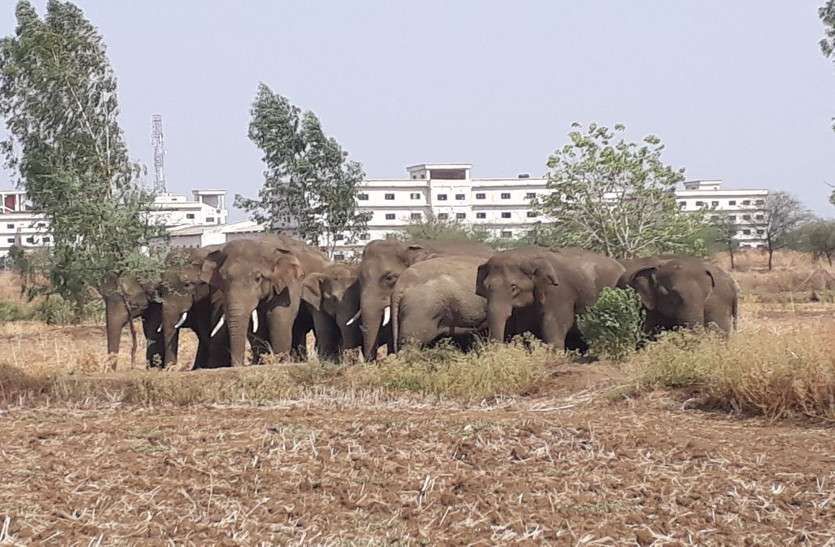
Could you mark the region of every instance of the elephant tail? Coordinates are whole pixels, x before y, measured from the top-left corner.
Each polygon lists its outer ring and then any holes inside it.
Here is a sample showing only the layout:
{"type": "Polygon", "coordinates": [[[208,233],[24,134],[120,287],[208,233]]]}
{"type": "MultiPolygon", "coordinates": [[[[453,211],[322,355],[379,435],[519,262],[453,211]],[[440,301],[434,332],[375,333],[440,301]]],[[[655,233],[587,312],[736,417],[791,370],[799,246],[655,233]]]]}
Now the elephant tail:
{"type": "Polygon", "coordinates": [[[391,316],[392,334],[392,348],[395,354],[399,351],[399,335],[400,303],[402,296],[402,292],[396,288],[392,293],[390,303],[391,316]]]}

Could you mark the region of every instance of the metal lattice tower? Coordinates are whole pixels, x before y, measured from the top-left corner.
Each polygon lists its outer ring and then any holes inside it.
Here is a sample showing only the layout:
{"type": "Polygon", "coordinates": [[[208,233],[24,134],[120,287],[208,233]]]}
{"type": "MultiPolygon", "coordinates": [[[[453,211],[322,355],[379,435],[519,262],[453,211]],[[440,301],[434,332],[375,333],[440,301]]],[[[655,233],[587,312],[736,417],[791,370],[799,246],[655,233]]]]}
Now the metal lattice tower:
{"type": "Polygon", "coordinates": [[[153,147],[154,183],[154,191],[157,193],[165,193],[166,189],[165,168],[164,169],[165,149],[164,136],[162,122],[162,116],[155,113],[152,117],[152,128],[151,143],[153,147]]]}

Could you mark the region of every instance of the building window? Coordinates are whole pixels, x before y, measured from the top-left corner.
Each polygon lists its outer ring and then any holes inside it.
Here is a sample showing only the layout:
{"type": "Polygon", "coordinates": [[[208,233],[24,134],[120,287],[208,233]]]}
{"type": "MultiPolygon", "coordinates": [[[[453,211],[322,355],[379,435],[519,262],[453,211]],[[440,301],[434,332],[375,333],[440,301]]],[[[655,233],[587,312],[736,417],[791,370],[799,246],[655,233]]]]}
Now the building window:
{"type": "Polygon", "coordinates": [[[686,208],[686,202],[684,201],[680,201],[679,204],[679,208],[682,209],[686,208]]]}
{"type": "Polygon", "coordinates": [[[751,201],[749,200],[743,200],[742,204],[743,206],[747,206],[751,205],[751,201]]]}
{"type": "Polygon", "coordinates": [[[501,218],[506,219],[512,218],[511,217],[511,213],[509,212],[502,212],[501,214],[501,218]]]}
{"type": "Polygon", "coordinates": [[[367,193],[361,193],[357,195],[358,200],[365,201],[366,201],[370,198],[369,197],[367,193]]]}
{"type": "Polygon", "coordinates": [[[484,199],[486,198],[486,194],[484,193],[476,193],[475,195],[476,199],[484,199]]]}
{"type": "Polygon", "coordinates": [[[448,218],[448,214],[446,213],[440,213],[437,215],[437,219],[440,220],[447,220],[448,218]]]}
{"type": "Polygon", "coordinates": [[[15,243],[15,238],[7,238],[7,242],[10,243],[15,243]]]}
{"type": "Polygon", "coordinates": [[[728,217],[729,221],[734,222],[738,219],[737,218],[735,215],[731,215],[729,216],[728,217]]]}
{"type": "Polygon", "coordinates": [[[510,199],[511,195],[508,191],[507,193],[501,193],[501,199],[510,199]]]}
{"type": "Polygon", "coordinates": [[[438,193],[437,198],[439,201],[446,201],[447,199],[447,195],[445,194],[439,194],[438,193]]]}
{"type": "Polygon", "coordinates": [[[717,215],[711,215],[710,219],[714,222],[718,221],[720,217],[717,215]]]}
{"type": "Polygon", "coordinates": [[[368,233],[362,233],[361,235],[360,233],[359,239],[363,241],[366,241],[370,239],[370,234],[368,233]]]}
{"type": "Polygon", "coordinates": [[[418,200],[422,198],[421,193],[411,193],[410,195],[410,199],[414,200],[418,200]]]}
{"type": "Polygon", "coordinates": [[[696,207],[701,207],[705,205],[705,203],[701,201],[696,201],[695,203],[696,207]]]}
{"type": "Polygon", "coordinates": [[[484,212],[477,212],[476,214],[476,218],[479,219],[485,219],[486,217],[486,213],[484,212]]]}
{"type": "Polygon", "coordinates": [[[388,220],[393,220],[395,219],[395,215],[392,213],[389,213],[385,214],[385,219],[388,220]]]}
{"type": "Polygon", "coordinates": [[[456,219],[458,220],[462,220],[466,218],[466,213],[456,213],[456,219]]]}
{"type": "Polygon", "coordinates": [[[718,207],[719,205],[719,201],[712,201],[711,204],[712,207],[718,207]]]}
{"type": "Polygon", "coordinates": [[[411,213],[410,215],[410,219],[413,220],[421,220],[422,216],[423,215],[419,212],[415,213],[411,213]]]}
{"type": "Polygon", "coordinates": [[[339,261],[343,261],[345,258],[344,254],[340,253],[335,253],[334,256],[334,260],[339,261]]]}
{"type": "Polygon", "coordinates": [[[30,236],[26,238],[26,242],[29,243],[35,243],[35,241],[34,236],[30,236]]]}
{"type": "Polygon", "coordinates": [[[762,214],[757,214],[756,216],[755,214],[755,219],[758,220],[764,220],[764,215],[762,214]]]}
{"type": "Polygon", "coordinates": [[[763,235],[765,232],[765,230],[763,229],[759,229],[756,231],[758,235],[763,235]]]}
{"type": "Polygon", "coordinates": [[[528,211],[526,214],[527,218],[535,218],[538,216],[536,212],[534,211],[528,211]]]}
{"type": "Polygon", "coordinates": [[[455,197],[456,200],[465,200],[465,194],[456,194],[455,197]]]}
{"type": "Polygon", "coordinates": [[[335,241],[343,241],[344,239],[344,234],[338,233],[334,236],[335,241]]]}
{"type": "Polygon", "coordinates": [[[742,216],[743,220],[750,221],[751,219],[751,215],[744,215],[742,216]]]}
{"type": "Polygon", "coordinates": [[[501,237],[504,238],[512,238],[512,231],[501,231],[501,237]]]}
{"type": "Polygon", "coordinates": [[[536,193],[533,192],[529,192],[528,194],[527,192],[525,197],[527,200],[531,200],[536,198],[536,193]]]}
{"type": "Polygon", "coordinates": [[[764,200],[756,200],[754,204],[759,206],[764,204],[764,200]]]}
{"type": "Polygon", "coordinates": [[[196,216],[192,213],[187,213],[186,216],[187,219],[194,219],[195,217],[196,216]]]}
{"type": "Polygon", "coordinates": [[[386,193],[384,197],[385,200],[394,200],[395,198],[395,197],[394,193],[386,193]]]}
{"type": "Polygon", "coordinates": [[[214,223],[214,217],[207,217],[206,220],[207,223],[214,223]]]}
{"type": "Polygon", "coordinates": [[[14,229],[15,225],[13,224],[7,224],[7,229],[14,229]]]}
{"type": "Polygon", "coordinates": [[[745,229],[741,232],[745,235],[749,235],[751,234],[751,230],[749,229],[745,229]]]}
{"type": "Polygon", "coordinates": [[[729,206],[736,206],[736,203],[738,203],[734,200],[730,200],[728,203],[729,206]]]}

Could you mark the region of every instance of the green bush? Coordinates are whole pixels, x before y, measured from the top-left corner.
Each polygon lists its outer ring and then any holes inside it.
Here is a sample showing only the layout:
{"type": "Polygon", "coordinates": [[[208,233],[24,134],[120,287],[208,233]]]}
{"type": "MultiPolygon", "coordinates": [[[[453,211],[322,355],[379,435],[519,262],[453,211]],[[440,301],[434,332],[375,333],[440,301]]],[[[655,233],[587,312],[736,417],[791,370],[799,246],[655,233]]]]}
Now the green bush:
{"type": "Polygon", "coordinates": [[[31,319],[32,315],[32,311],[27,307],[14,302],[0,302],[0,321],[22,321],[31,319]]]}
{"type": "Polygon", "coordinates": [[[103,314],[103,304],[100,299],[89,299],[80,309],[71,302],[64,299],[58,295],[51,295],[41,301],[35,306],[34,313],[34,319],[42,321],[50,325],[65,325],[76,324],[89,321],[101,321],[103,314]]]}
{"type": "Polygon", "coordinates": [[[578,325],[589,347],[590,353],[598,358],[622,361],[636,350],[637,345],[643,340],[643,325],[645,316],[639,296],[633,289],[604,288],[595,304],[584,313],[578,316],[578,325]]]}

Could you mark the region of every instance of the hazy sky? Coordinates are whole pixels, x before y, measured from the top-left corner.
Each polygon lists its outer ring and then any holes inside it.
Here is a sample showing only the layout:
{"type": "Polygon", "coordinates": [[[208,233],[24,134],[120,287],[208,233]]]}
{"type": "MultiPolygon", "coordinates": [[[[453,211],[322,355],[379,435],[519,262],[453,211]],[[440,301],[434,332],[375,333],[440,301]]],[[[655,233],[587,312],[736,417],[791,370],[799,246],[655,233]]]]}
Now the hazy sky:
{"type": "MultiPolygon", "coordinates": [[[[262,182],[260,154],[247,137],[250,104],[260,80],[320,117],[325,127],[373,177],[405,177],[405,165],[424,162],[472,161],[475,176],[513,176],[521,172],[543,174],[548,153],[565,142],[571,122],[624,123],[635,140],[653,132],[667,144],[666,161],[686,169],[689,178],[720,178],[732,187],[763,187],[792,191],[819,214],[834,216],[825,182],[835,182],[835,136],[829,124],[835,113],[835,66],[821,56],[817,43],[823,33],[816,11],[823,0],[555,1],[346,1],[77,0],[103,34],[120,84],[122,122],[133,157],[150,164],[150,119],[153,112],[164,115],[169,190],[183,192],[195,187],[221,187],[233,193],[255,194],[262,182]]],[[[13,0],[1,0],[0,32],[14,32],[13,0]]],[[[34,0],[41,11],[46,0],[34,0]]]]}

